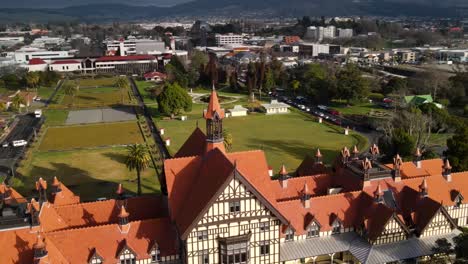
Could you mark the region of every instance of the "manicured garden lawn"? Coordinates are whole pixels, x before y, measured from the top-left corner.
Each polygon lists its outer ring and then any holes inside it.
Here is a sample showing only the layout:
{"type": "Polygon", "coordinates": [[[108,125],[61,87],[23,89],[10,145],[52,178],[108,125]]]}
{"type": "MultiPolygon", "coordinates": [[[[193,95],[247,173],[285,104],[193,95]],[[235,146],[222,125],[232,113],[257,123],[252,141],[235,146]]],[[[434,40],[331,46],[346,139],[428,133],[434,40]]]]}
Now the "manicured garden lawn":
{"type": "Polygon", "coordinates": [[[65,110],[56,110],[48,109],[43,112],[43,113],[46,118],[45,124],[51,126],[59,126],[64,125],[69,113],[69,111],[65,110]]]}
{"type": "Polygon", "coordinates": [[[53,93],[55,89],[55,87],[39,87],[37,91],[38,92],[38,96],[42,98],[44,101],[48,99],[53,93]]]}
{"type": "MultiPolygon", "coordinates": [[[[125,189],[136,194],[137,187],[136,178],[136,172],[129,172],[124,163],[126,153],[126,149],[122,147],[93,150],[50,152],[34,152],[31,158],[25,161],[24,165],[17,170],[21,176],[13,181],[14,187],[24,195],[29,196],[35,194],[34,190],[35,182],[41,176],[50,183],[55,175],[75,193],[81,196],[81,200],[94,200],[100,197],[105,197],[110,198],[115,197],[115,191],[118,183],[122,183],[125,189]]],[[[160,186],[156,176],[155,169],[151,167],[142,172],[142,187],[143,193],[160,193],[160,186]]]]}
{"type": "Polygon", "coordinates": [[[157,101],[151,97],[151,95],[148,90],[150,88],[161,84],[156,84],[152,82],[142,81],[136,81],[137,86],[140,93],[143,98],[145,104],[153,104],[157,103],[157,101]]]}
{"type": "MultiPolygon", "coordinates": [[[[270,115],[256,114],[245,117],[237,117],[225,119],[224,123],[224,127],[233,137],[233,151],[242,151],[259,149],[265,151],[269,164],[277,171],[283,163],[292,171],[297,168],[306,155],[314,155],[317,148],[319,148],[324,156],[324,161],[329,164],[335,159],[341,149],[345,146],[350,147],[357,144],[360,149],[367,147],[367,141],[361,136],[352,133],[349,137],[344,135],[342,129],[324,124],[319,124],[311,116],[295,112],[283,115],[270,115]]],[[[205,105],[194,104],[194,111],[189,115],[189,121],[169,120],[171,121],[160,120],[156,120],[157,124],[166,130],[165,136],[171,138],[171,143],[170,150],[174,155],[195,128],[198,119],[200,129],[205,130],[205,122],[201,115],[201,110],[205,108],[205,105]],[[193,112],[197,112],[196,116],[193,112]]]]}
{"type": "Polygon", "coordinates": [[[372,111],[376,112],[380,112],[385,113],[383,112],[389,111],[371,103],[363,103],[349,106],[343,101],[334,101],[330,103],[330,107],[338,111],[343,115],[367,115],[372,111]]]}
{"type": "Polygon", "coordinates": [[[124,122],[120,123],[101,124],[77,126],[55,127],[49,127],[39,147],[39,151],[60,150],[68,150],[76,148],[89,148],[101,146],[120,145],[139,143],[143,143],[143,138],[140,130],[136,122],[124,122]]]}
{"type": "Polygon", "coordinates": [[[105,77],[101,78],[80,78],[78,81],[80,87],[95,87],[110,86],[114,86],[116,82],[117,78],[117,77],[105,77]]]}
{"type": "Polygon", "coordinates": [[[80,90],[77,95],[73,98],[72,96],[68,95],[64,95],[63,100],[62,98],[61,104],[66,106],[71,105],[78,107],[89,107],[98,106],[117,105],[122,103],[122,95],[125,103],[129,100],[127,92],[123,94],[119,91],[101,92],[86,91],[80,90]]]}

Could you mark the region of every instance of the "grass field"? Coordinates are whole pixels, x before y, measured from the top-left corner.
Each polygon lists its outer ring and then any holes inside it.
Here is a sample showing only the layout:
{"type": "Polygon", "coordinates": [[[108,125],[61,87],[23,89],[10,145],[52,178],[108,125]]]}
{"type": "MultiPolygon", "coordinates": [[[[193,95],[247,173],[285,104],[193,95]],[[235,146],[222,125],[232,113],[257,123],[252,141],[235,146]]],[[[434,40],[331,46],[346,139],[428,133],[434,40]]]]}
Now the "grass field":
{"type": "Polygon", "coordinates": [[[152,98],[148,90],[150,88],[156,85],[158,85],[157,84],[145,81],[136,81],[137,86],[140,93],[143,98],[145,104],[153,104],[157,103],[155,99],[152,98]]]}
{"type": "Polygon", "coordinates": [[[114,86],[116,82],[117,78],[118,77],[110,77],[106,78],[105,77],[101,78],[81,78],[78,80],[80,87],[93,87],[110,86],[114,86]]]}
{"type": "Polygon", "coordinates": [[[344,102],[338,101],[334,101],[330,103],[330,107],[338,111],[343,115],[367,115],[372,111],[377,111],[384,112],[389,111],[374,104],[370,103],[363,103],[355,105],[349,106],[344,102]]]}
{"type": "MultiPolygon", "coordinates": [[[[240,151],[260,149],[265,151],[269,164],[277,171],[282,163],[292,170],[297,167],[307,154],[313,155],[318,147],[324,156],[324,161],[328,163],[332,162],[338,154],[339,150],[345,146],[351,147],[357,143],[361,149],[367,146],[366,140],[358,135],[352,134],[349,136],[345,136],[340,128],[317,123],[314,119],[307,115],[295,112],[284,115],[270,115],[270,116],[259,114],[225,119],[224,126],[233,137],[234,142],[232,151],[240,151]]],[[[189,118],[189,120],[184,122],[176,120],[166,121],[161,120],[157,121],[159,126],[165,128],[166,132],[165,136],[170,137],[171,141],[170,152],[175,153],[185,141],[195,128],[197,120],[199,121],[199,127],[205,130],[205,122],[201,117],[201,113],[198,108],[204,108],[204,105],[194,105],[194,109],[197,109],[198,114],[196,118],[189,118]]]]}
{"type": "Polygon", "coordinates": [[[38,96],[40,96],[44,101],[48,99],[53,93],[55,91],[55,87],[39,87],[38,90],[38,96]]]}
{"type": "Polygon", "coordinates": [[[97,92],[80,90],[77,95],[73,98],[72,96],[68,95],[64,95],[64,96],[61,102],[62,105],[87,106],[98,106],[113,105],[117,105],[122,103],[122,97],[124,103],[129,101],[128,94],[125,92],[122,96],[122,92],[118,91],[97,92]]]}
{"type": "MultiPolygon", "coordinates": [[[[31,158],[25,161],[25,165],[19,168],[18,172],[21,176],[13,181],[14,187],[21,193],[27,196],[35,194],[34,189],[34,183],[40,177],[44,177],[49,183],[55,175],[75,193],[81,196],[81,200],[93,200],[100,197],[105,197],[110,198],[114,197],[117,184],[122,183],[125,189],[135,193],[137,188],[136,179],[136,173],[128,171],[124,164],[126,149],[121,147],[96,150],[68,151],[54,152],[34,152],[31,158]]],[[[142,187],[143,193],[159,193],[160,189],[154,168],[149,168],[142,172],[142,187]]]]}
{"type": "Polygon", "coordinates": [[[99,124],[91,125],[58,127],[49,127],[39,147],[39,151],[62,150],[68,150],[76,148],[90,148],[99,146],[122,145],[127,144],[142,143],[143,139],[141,132],[136,122],[125,122],[121,123],[99,124]]]}
{"type": "Polygon", "coordinates": [[[64,125],[66,120],[68,116],[69,111],[65,110],[58,110],[46,109],[43,113],[46,118],[45,124],[51,126],[59,126],[64,125]]]}

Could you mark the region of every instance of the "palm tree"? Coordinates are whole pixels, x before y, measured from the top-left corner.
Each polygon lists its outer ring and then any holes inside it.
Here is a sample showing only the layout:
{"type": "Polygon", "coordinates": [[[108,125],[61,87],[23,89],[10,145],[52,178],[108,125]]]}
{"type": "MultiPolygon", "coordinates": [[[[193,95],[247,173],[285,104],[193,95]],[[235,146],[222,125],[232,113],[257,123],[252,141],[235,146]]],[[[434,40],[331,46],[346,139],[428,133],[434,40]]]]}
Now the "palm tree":
{"type": "Polygon", "coordinates": [[[122,105],[124,100],[124,95],[125,91],[127,91],[130,87],[130,85],[127,78],[125,77],[119,77],[116,81],[115,86],[118,87],[121,93],[121,99],[122,105]]]}
{"type": "Polygon", "coordinates": [[[223,143],[226,150],[230,151],[232,149],[233,143],[233,137],[231,133],[229,133],[225,128],[223,131],[223,136],[224,140],[223,143]]]}
{"type": "Polygon", "coordinates": [[[126,167],[131,171],[135,170],[137,174],[137,184],[138,190],[137,192],[140,197],[141,193],[141,171],[149,167],[151,161],[151,157],[148,149],[146,145],[137,144],[127,146],[127,156],[125,162],[126,167]]]}
{"type": "Polygon", "coordinates": [[[18,110],[18,112],[21,112],[21,105],[26,105],[26,103],[23,97],[22,97],[18,94],[16,95],[12,98],[12,102],[11,103],[14,108],[18,110]]]}
{"type": "Polygon", "coordinates": [[[38,73],[36,72],[28,72],[25,77],[26,82],[28,87],[35,88],[37,93],[37,85],[38,85],[40,81],[40,77],[38,73]]]}
{"type": "Polygon", "coordinates": [[[79,90],[79,86],[77,82],[71,81],[67,81],[63,86],[62,90],[63,89],[66,95],[72,96],[72,104],[73,106],[74,102],[75,97],[79,90]]]}

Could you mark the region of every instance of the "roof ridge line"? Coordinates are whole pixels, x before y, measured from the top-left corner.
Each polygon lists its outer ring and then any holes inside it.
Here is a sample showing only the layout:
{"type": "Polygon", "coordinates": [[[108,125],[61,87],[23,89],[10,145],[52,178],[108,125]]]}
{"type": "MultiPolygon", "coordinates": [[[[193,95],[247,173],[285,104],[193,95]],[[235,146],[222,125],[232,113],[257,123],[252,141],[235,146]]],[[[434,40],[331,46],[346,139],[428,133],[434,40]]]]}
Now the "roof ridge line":
{"type": "Polygon", "coordinates": [[[59,208],[70,207],[78,205],[86,205],[93,204],[104,203],[108,203],[112,201],[116,201],[116,199],[112,198],[113,199],[109,199],[100,201],[95,201],[81,202],[72,204],[58,205],[51,205],[55,208],[59,208]]]}
{"type": "MultiPolygon", "coordinates": [[[[87,229],[100,228],[112,226],[117,226],[120,224],[116,223],[104,223],[106,224],[101,224],[89,226],[83,226],[73,227],[57,230],[50,231],[48,232],[44,232],[47,234],[53,234],[62,232],[73,231],[78,231],[87,229]]],[[[149,221],[159,221],[160,219],[164,219],[165,217],[161,218],[155,218],[145,219],[130,221],[128,222],[129,224],[134,223],[139,223],[149,221]]]]}
{"type": "MultiPolygon", "coordinates": [[[[313,196],[310,198],[310,200],[315,199],[322,199],[326,198],[342,196],[348,194],[354,194],[361,193],[365,193],[364,191],[360,190],[357,191],[345,192],[344,193],[330,194],[325,195],[313,196]]],[[[289,199],[287,200],[277,200],[277,203],[284,203],[294,201],[299,199],[289,199]]]]}
{"type": "Polygon", "coordinates": [[[187,159],[191,159],[199,157],[202,157],[199,155],[195,155],[193,156],[177,157],[173,157],[169,159],[165,159],[165,161],[180,160],[187,159]]]}

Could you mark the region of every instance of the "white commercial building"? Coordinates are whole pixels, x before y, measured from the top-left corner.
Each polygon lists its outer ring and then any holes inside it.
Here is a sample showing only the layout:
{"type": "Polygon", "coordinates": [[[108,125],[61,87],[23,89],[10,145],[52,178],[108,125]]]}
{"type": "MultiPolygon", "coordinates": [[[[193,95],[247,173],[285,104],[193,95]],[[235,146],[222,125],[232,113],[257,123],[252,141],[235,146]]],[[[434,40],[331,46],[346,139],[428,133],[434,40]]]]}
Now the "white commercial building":
{"type": "Polygon", "coordinates": [[[31,45],[31,46],[41,48],[47,47],[45,46],[49,45],[60,45],[64,43],[65,43],[65,39],[58,37],[54,37],[42,36],[42,37],[34,39],[31,45]]]}
{"type": "Polygon", "coordinates": [[[324,28],[323,29],[323,39],[332,39],[336,37],[336,27],[334,26],[328,26],[324,28]]]}
{"type": "Polygon", "coordinates": [[[23,48],[18,50],[14,52],[14,57],[16,62],[19,63],[27,63],[29,60],[34,59],[40,59],[47,60],[58,59],[71,58],[74,56],[68,51],[50,51],[42,49],[27,47],[28,48],[23,48]]]}
{"type": "Polygon", "coordinates": [[[144,55],[151,54],[155,55],[156,54],[161,54],[166,50],[164,42],[158,40],[146,39],[137,39],[133,37],[129,37],[127,40],[123,39],[117,40],[113,40],[105,41],[107,48],[107,55],[113,55],[128,56],[140,54],[144,55]],[[116,53],[120,50],[120,54],[116,53]]]}
{"type": "Polygon", "coordinates": [[[215,35],[216,43],[219,47],[220,46],[228,44],[243,44],[243,37],[244,36],[235,34],[229,33],[231,34],[227,34],[221,35],[223,34],[217,34],[215,35]]]}
{"type": "Polygon", "coordinates": [[[13,46],[17,44],[20,44],[24,42],[24,37],[0,37],[0,47],[8,47],[13,46]]]}
{"type": "Polygon", "coordinates": [[[276,100],[272,100],[270,104],[262,104],[262,105],[265,110],[267,115],[274,114],[280,114],[287,113],[290,111],[288,110],[290,106],[284,103],[279,102],[276,100]]]}
{"type": "Polygon", "coordinates": [[[62,72],[70,72],[81,71],[81,61],[75,60],[58,60],[60,61],[56,61],[52,62],[49,66],[49,70],[51,71],[62,72]]]}
{"type": "Polygon", "coordinates": [[[353,29],[343,28],[338,28],[337,33],[338,31],[337,37],[342,38],[349,38],[353,37],[353,29]]]}
{"type": "Polygon", "coordinates": [[[468,62],[468,49],[444,49],[446,50],[441,50],[437,52],[437,57],[439,61],[444,62],[448,62],[448,61],[465,63],[468,62]]]}

